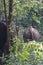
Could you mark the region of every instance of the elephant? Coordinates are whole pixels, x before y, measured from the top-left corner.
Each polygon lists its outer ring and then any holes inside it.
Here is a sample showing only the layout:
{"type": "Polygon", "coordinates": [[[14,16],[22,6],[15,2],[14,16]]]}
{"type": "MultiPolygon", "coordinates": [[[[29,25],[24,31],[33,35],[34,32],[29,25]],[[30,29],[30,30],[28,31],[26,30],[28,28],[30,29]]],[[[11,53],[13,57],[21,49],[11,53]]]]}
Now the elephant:
{"type": "Polygon", "coordinates": [[[38,41],[40,38],[40,34],[37,29],[36,29],[31,26],[30,26],[26,28],[23,33],[23,38],[24,42],[28,42],[28,40],[32,40],[31,41],[33,40],[38,41]]]}

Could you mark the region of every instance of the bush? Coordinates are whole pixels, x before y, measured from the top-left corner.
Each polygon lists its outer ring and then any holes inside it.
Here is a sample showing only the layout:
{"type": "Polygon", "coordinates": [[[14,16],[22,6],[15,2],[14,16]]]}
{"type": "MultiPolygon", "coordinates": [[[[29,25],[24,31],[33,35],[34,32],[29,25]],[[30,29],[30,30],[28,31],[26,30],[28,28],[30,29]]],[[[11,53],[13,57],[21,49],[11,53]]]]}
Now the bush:
{"type": "Polygon", "coordinates": [[[21,40],[16,38],[17,39],[13,39],[14,43],[11,47],[10,45],[10,50],[9,48],[10,54],[7,58],[3,56],[2,59],[4,65],[43,65],[43,43],[42,45],[43,42],[38,43],[40,42],[31,41],[27,43],[25,43],[21,40]]]}

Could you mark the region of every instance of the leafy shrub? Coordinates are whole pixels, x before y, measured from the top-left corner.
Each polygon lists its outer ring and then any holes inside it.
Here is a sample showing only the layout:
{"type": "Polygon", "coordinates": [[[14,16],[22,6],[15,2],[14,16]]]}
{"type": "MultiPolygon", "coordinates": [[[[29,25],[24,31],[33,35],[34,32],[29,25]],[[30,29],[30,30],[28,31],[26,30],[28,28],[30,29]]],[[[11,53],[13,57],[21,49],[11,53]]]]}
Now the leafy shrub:
{"type": "Polygon", "coordinates": [[[42,45],[43,42],[38,43],[40,42],[31,41],[27,43],[25,43],[21,40],[16,38],[17,39],[13,39],[14,43],[11,47],[10,45],[10,50],[9,48],[10,54],[7,58],[3,56],[2,59],[4,65],[43,65],[43,43],[42,45]]]}

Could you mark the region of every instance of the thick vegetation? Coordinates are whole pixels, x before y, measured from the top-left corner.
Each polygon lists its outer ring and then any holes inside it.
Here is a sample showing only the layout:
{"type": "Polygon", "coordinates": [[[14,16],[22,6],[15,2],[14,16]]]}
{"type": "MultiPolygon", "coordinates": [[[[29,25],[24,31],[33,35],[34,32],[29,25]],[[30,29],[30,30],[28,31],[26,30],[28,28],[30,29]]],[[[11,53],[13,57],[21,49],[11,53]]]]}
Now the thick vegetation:
{"type": "Polygon", "coordinates": [[[43,42],[40,43],[40,42],[31,41],[27,43],[25,43],[21,40],[20,42],[20,39],[16,39],[18,38],[14,39],[13,38],[14,42],[12,46],[10,46],[9,51],[10,51],[10,55],[7,57],[6,55],[5,58],[3,53],[2,61],[4,65],[43,65],[43,42]]]}
{"type": "MultiPolygon", "coordinates": [[[[43,65],[43,0],[13,0],[13,6],[12,4],[13,9],[12,7],[13,11],[12,14],[11,12],[12,18],[11,23],[9,23],[13,26],[15,23],[18,27],[19,26],[18,38],[14,38],[12,43],[9,48],[10,54],[5,56],[3,52],[2,60],[2,64],[5,65],[43,65]],[[29,41],[28,43],[24,43],[23,38],[23,33],[25,28],[29,26],[32,25],[34,27],[40,32],[41,38],[39,42],[37,42],[33,40],[34,41],[29,41]],[[12,24],[13,22],[14,24],[12,24]]],[[[1,20],[5,21],[6,24],[5,17],[5,13],[4,9],[3,0],[0,0],[0,22],[1,20]]],[[[9,10],[9,1],[11,0],[5,0],[6,4],[6,8],[7,18],[8,16],[10,11],[9,10]]],[[[12,33],[13,32],[15,31],[13,31],[14,29],[13,27],[13,30],[11,26],[10,28],[12,33]]],[[[14,36],[15,33],[12,35],[14,36]]]]}

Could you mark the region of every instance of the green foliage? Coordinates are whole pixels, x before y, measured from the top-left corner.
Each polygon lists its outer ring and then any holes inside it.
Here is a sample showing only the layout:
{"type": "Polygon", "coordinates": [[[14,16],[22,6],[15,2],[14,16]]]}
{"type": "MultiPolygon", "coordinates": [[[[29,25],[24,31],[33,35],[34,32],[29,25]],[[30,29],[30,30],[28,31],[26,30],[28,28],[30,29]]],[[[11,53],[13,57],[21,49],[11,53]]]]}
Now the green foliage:
{"type": "MultiPolygon", "coordinates": [[[[3,64],[6,65],[43,65],[43,42],[39,42],[31,41],[27,43],[24,43],[23,40],[21,40],[17,38],[12,40],[14,41],[12,45],[13,46],[10,46],[9,52],[10,50],[10,55],[9,56],[5,56],[5,58],[3,54],[2,60],[3,64]]],[[[19,33],[21,34],[18,36],[22,38],[22,32],[24,31],[23,26],[24,28],[30,25],[37,26],[37,27],[40,31],[42,35],[42,41],[43,39],[43,11],[42,13],[43,7],[43,0],[13,0],[13,11],[12,15],[13,13],[12,21],[13,21],[20,26],[20,30],[19,33]],[[21,27],[22,24],[23,27],[21,27]]],[[[2,13],[4,13],[3,2],[4,1],[0,0],[0,18],[3,16],[5,15],[2,13]]],[[[8,0],[4,0],[6,1],[6,5],[7,13],[8,15],[8,10],[9,6],[8,8],[9,1],[8,0]]],[[[12,29],[11,32],[13,32],[12,29]]]]}
{"type": "MultiPolygon", "coordinates": [[[[23,0],[21,1],[21,0],[13,0],[13,13],[12,14],[13,14],[12,21],[14,21],[17,25],[22,25],[23,27],[26,27],[30,25],[36,26],[36,27],[41,30],[41,33],[43,33],[42,29],[43,30],[43,12],[42,11],[43,11],[43,0],[23,0]]],[[[1,17],[1,15],[4,17],[5,15],[3,14],[2,13],[5,13],[2,11],[3,10],[3,1],[2,0],[0,0],[0,9],[2,9],[0,13],[0,17],[1,17]],[[1,13],[1,12],[3,12],[1,13]],[[2,2],[2,3],[1,2],[2,2]]],[[[9,5],[9,1],[8,0],[5,0],[6,2],[7,15],[8,15],[8,9],[10,8],[8,6],[9,5]]]]}
{"type": "Polygon", "coordinates": [[[21,0],[17,0],[18,1],[14,0],[14,2],[13,2],[13,20],[14,22],[19,25],[22,25],[23,27],[26,27],[30,25],[36,26],[37,28],[41,30],[41,34],[43,29],[43,14],[42,14],[43,12],[42,11],[43,11],[43,3],[42,0],[22,0],[22,1],[21,0]],[[42,11],[41,10],[42,10],[42,11]],[[42,29],[42,30],[41,30],[42,29]]]}
{"type": "Polygon", "coordinates": [[[14,16],[18,19],[22,19],[23,17],[23,19],[27,18],[26,14],[27,16],[29,11],[33,6],[35,12],[39,13],[38,12],[38,8],[40,7],[41,9],[43,6],[41,1],[32,0],[34,1],[30,0],[25,1],[27,0],[21,0],[23,1],[19,0],[16,1],[14,0],[14,8],[13,12],[15,15],[14,16]],[[35,6],[35,7],[34,8],[34,6],[35,6]]]}
{"type": "Polygon", "coordinates": [[[43,42],[38,43],[40,42],[31,41],[27,43],[25,43],[21,40],[17,38],[13,39],[14,42],[12,46],[10,46],[9,52],[10,50],[10,55],[9,56],[4,58],[4,55],[2,59],[5,61],[3,61],[4,65],[43,65],[43,42]]]}

